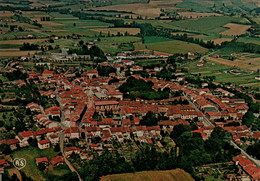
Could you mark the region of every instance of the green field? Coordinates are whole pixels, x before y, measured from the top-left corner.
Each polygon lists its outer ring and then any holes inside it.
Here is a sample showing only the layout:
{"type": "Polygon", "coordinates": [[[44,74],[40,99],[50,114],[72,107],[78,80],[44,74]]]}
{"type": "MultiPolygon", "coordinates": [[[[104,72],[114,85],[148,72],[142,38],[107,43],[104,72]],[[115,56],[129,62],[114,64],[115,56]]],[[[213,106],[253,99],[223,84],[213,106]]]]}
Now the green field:
{"type": "Polygon", "coordinates": [[[102,40],[98,42],[96,42],[98,45],[104,52],[112,54],[115,54],[121,51],[122,51],[118,46],[123,43],[128,43],[132,42],[133,43],[137,42],[141,42],[141,38],[132,36],[123,36],[119,37],[111,37],[99,38],[102,40]]]}
{"type": "MultiPolygon", "coordinates": [[[[49,148],[44,150],[40,150],[39,148],[33,147],[29,147],[25,148],[20,149],[22,150],[15,151],[10,155],[14,158],[22,158],[26,159],[27,164],[26,165],[22,170],[26,175],[30,177],[34,180],[40,181],[44,181],[47,179],[45,174],[39,170],[36,164],[36,160],[34,159],[41,157],[47,157],[49,161],[54,157],[58,155],[58,153],[56,152],[54,152],[53,148],[49,148]]],[[[64,166],[60,167],[62,168],[54,168],[54,170],[53,171],[49,171],[48,174],[53,174],[58,176],[69,172],[69,170],[64,166]]]]}
{"type": "Polygon", "coordinates": [[[144,39],[145,43],[155,43],[159,42],[172,41],[172,39],[162,37],[152,36],[145,36],[144,39]]]}
{"type": "Polygon", "coordinates": [[[240,75],[234,75],[229,73],[228,71],[234,69],[233,67],[226,65],[213,62],[210,61],[206,63],[203,67],[197,67],[197,65],[198,61],[196,61],[183,66],[188,69],[191,74],[201,74],[202,78],[204,76],[215,76],[217,82],[233,83],[238,85],[243,84],[255,83],[259,82],[253,78],[257,75],[258,75],[256,72],[252,73],[251,71],[240,69],[243,73],[240,75]]]}
{"type": "Polygon", "coordinates": [[[260,38],[246,37],[241,37],[236,41],[241,42],[248,43],[252,43],[260,45],[260,38]]]}
{"type": "Polygon", "coordinates": [[[226,30],[223,26],[231,22],[241,22],[246,21],[242,18],[238,17],[222,16],[219,16],[221,17],[205,17],[197,19],[191,19],[176,21],[171,22],[171,24],[180,28],[192,31],[194,31],[202,33],[218,33],[222,32],[226,30]]]}
{"type": "Polygon", "coordinates": [[[149,49],[161,52],[170,53],[172,54],[177,53],[181,53],[196,52],[205,53],[208,51],[207,49],[200,46],[196,44],[190,43],[188,43],[183,41],[173,40],[175,41],[170,41],[154,43],[147,43],[145,44],[147,47],[149,49]]]}

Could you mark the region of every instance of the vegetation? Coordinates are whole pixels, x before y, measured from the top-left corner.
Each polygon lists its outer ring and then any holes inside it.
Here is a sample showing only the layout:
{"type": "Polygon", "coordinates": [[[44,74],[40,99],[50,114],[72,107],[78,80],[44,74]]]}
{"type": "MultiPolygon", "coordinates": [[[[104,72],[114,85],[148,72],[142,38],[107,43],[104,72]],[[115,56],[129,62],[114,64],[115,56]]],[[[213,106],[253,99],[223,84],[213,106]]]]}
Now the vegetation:
{"type": "Polygon", "coordinates": [[[167,99],[169,96],[169,90],[165,89],[163,91],[159,91],[157,92],[152,89],[153,83],[150,81],[146,82],[145,80],[141,79],[136,79],[133,77],[129,77],[131,78],[128,78],[127,82],[120,86],[119,89],[123,94],[124,92],[124,97],[129,97],[127,98],[135,99],[139,97],[143,99],[149,100],[156,99],[167,99]]]}

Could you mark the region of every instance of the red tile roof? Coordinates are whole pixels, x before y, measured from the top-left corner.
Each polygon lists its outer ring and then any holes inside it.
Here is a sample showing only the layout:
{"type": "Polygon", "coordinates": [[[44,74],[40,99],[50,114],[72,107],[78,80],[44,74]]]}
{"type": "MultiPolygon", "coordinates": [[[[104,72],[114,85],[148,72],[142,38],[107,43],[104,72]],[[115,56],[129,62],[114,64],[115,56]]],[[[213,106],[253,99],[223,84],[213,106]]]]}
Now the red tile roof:
{"type": "Polygon", "coordinates": [[[40,145],[46,144],[51,142],[48,140],[42,140],[40,141],[39,142],[40,145]]]}
{"type": "Polygon", "coordinates": [[[48,161],[47,157],[44,157],[40,158],[36,158],[36,163],[37,165],[42,162],[48,162],[48,161]]]}
{"type": "Polygon", "coordinates": [[[63,156],[57,156],[51,159],[51,163],[52,165],[56,165],[58,163],[63,162],[64,159],[63,156]]]}

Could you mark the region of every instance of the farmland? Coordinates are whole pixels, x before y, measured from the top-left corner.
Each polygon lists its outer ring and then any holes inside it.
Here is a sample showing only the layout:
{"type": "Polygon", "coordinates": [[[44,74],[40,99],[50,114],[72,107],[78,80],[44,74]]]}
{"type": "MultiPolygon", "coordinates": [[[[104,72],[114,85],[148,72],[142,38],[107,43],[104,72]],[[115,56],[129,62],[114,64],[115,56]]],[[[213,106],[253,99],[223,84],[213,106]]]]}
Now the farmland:
{"type": "Polygon", "coordinates": [[[203,77],[204,76],[215,76],[217,82],[225,82],[223,83],[231,82],[238,85],[242,84],[251,85],[255,86],[260,84],[254,78],[257,74],[257,73],[247,70],[242,67],[240,68],[229,65],[223,64],[223,62],[219,62],[211,61],[208,59],[207,63],[202,67],[198,67],[197,65],[198,61],[193,62],[186,65],[185,66],[191,74],[199,74],[203,77]],[[231,70],[235,70],[233,69],[240,70],[242,73],[239,75],[234,75],[228,72],[231,70]]]}
{"type": "Polygon", "coordinates": [[[240,35],[245,33],[247,29],[248,29],[252,26],[248,25],[235,24],[233,23],[229,23],[227,24],[223,27],[228,28],[229,28],[229,29],[223,32],[221,32],[222,35],[235,36],[240,35]]]}
{"type": "Polygon", "coordinates": [[[216,62],[221,64],[225,64],[226,65],[235,67],[244,68],[249,70],[258,71],[256,70],[260,69],[260,58],[251,59],[245,60],[234,60],[234,61],[218,58],[207,57],[207,60],[216,62]]]}
{"type": "Polygon", "coordinates": [[[121,180],[140,181],[155,181],[153,180],[161,181],[165,180],[170,181],[184,181],[182,180],[189,181],[193,181],[193,179],[189,174],[182,170],[178,169],[174,170],[164,171],[146,171],[134,173],[118,174],[105,176],[101,178],[101,181],[114,181],[121,180]]]}
{"type": "Polygon", "coordinates": [[[216,39],[212,39],[211,41],[212,41],[216,44],[220,44],[227,41],[230,42],[228,41],[232,41],[232,39],[230,38],[220,38],[216,39]]]}
{"type": "Polygon", "coordinates": [[[174,41],[159,42],[155,43],[148,43],[144,44],[146,45],[148,49],[154,50],[166,53],[179,53],[196,52],[205,53],[208,51],[207,49],[195,44],[185,42],[181,41],[174,40],[174,41]]]}
{"type": "Polygon", "coordinates": [[[220,16],[221,17],[205,17],[197,19],[190,19],[172,22],[169,24],[172,24],[180,28],[182,28],[188,30],[199,32],[212,33],[218,33],[222,32],[226,30],[223,26],[233,21],[241,22],[246,21],[242,18],[238,17],[220,16]]]}
{"type": "Polygon", "coordinates": [[[139,33],[140,33],[140,29],[138,28],[105,28],[103,29],[89,29],[92,31],[101,33],[106,35],[109,34],[113,35],[117,35],[118,33],[123,34],[127,33],[131,35],[135,35],[139,33]]]}

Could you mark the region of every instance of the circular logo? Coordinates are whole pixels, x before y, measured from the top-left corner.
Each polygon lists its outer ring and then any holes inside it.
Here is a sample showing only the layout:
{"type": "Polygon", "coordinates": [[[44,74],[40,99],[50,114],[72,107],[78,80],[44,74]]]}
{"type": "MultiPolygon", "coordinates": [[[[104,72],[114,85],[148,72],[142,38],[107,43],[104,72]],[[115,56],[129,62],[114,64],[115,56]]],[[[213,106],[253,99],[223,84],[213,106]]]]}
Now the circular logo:
{"type": "Polygon", "coordinates": [[[23,158],[15,158],[13,161],[13,165],[19,170],[20,170],[26,166],[26,160],[23,158]]]}

